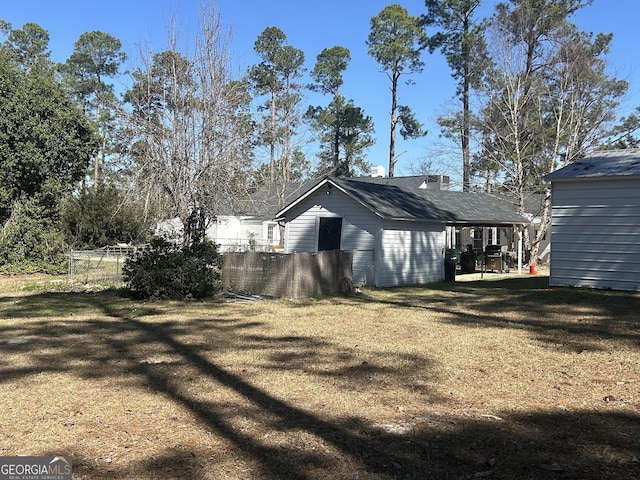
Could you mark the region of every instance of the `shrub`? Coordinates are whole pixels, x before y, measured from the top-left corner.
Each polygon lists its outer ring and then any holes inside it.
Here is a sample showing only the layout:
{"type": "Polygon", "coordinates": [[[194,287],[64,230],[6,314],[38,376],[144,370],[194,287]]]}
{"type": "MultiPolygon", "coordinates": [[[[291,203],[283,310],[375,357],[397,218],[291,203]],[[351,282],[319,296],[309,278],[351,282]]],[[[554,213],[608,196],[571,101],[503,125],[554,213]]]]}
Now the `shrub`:
{"type": "Polygon", "coordinates": [[[147,242],[150,229],[146,216],[142,208],[132,200],[128,199],[124,192],[113,185],[101,185],[96,189],[92,187],[85,187],[65,202],[62,214],[62,224],[67,242],[75,248],[90,249],[98,248],[119,243],[131,243],[138,244],[147,242]]]}
{"type": "Polygon", "coordinates": [[[67,250],[57,217],[56,206],[46,205],[46,199],[39,196],[14,202],[10,218],[0,228],[0,272],[11,273],[33,273],[38,272],[54,274],[61,274],[66,272],[68,267],[67,258],[67,250]]]}
{"type": "Polygon", "coordinates": [[[201,241],[188,246],[180,246],[161,238],[155,238],[147,248],[134,254],[128,258],[123,267],[123,275],[127,289],[135,298],[149,298],[156,299],[192,297],[197,298],[203,298],[211,296],[221,289],[221,278],[222,256],[218,253],[217,245],[208,240],[201,241]]]}

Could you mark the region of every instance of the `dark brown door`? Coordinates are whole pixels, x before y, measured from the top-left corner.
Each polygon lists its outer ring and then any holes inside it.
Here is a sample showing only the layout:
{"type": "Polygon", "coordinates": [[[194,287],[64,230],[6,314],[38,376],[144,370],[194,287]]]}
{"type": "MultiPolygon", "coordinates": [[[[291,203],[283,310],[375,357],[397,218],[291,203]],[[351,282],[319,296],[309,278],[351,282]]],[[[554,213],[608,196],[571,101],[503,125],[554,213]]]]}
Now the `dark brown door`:
{"type": "Polygon", "coordinates": [[[331,250],[339,250],[341,241],[342,218],[336,217],[321,217],[319,220],[318,251],[331,250]]]}

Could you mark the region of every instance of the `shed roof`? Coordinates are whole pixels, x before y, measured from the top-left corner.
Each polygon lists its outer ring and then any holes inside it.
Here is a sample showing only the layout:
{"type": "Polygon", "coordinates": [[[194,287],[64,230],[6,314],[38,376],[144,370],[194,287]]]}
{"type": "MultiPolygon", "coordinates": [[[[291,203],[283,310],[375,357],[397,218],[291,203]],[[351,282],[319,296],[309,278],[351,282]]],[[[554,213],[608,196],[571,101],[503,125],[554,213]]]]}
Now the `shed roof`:
{"type": "Polygon", "coordinates": [[[442,222],[451,225],[471,225],[478,226],[489,225],[496,226],[501,225],[528,224],[528,220],[514,212],[509,204],[491,195],[476,193],[421,189],[416,186],[416,182],[402,180],[398,177],[384,178],[373,180],[369,178],[337,178],[329,177],[322,180],[312,188],[278,213],[277,217],[281,218],[286,217],[287,212],[317,190],[325,186],[329,189],[335,187],[381,218],[391,220],[442,222]]]}
{"type": "Polygon", "coordinates": [[[595,151],[591,154],[573,162],[545,176],[545,179],[552,181],[559,180],[579,179],[630,176],[635,176],[640,175],[640,149],[624,149],[618,150],[595,151]]]}

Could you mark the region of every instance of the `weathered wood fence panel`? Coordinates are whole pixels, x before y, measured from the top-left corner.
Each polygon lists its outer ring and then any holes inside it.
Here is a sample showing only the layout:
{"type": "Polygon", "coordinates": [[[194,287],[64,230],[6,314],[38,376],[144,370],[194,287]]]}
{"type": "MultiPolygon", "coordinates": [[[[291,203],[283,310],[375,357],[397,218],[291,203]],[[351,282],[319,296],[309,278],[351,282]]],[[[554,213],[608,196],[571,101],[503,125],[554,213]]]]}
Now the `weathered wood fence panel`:
{"type": "Polygon", "coordinates": [[[280,254],[256,252],[229,252],[224,254],[223,273],[223,289],[266,296],[300,299],[320,295],[329,295],[349,292],[353,289],[352,278],[352,268],[353,254],[349,251],[332,250],[315,253],[280,254]]]}

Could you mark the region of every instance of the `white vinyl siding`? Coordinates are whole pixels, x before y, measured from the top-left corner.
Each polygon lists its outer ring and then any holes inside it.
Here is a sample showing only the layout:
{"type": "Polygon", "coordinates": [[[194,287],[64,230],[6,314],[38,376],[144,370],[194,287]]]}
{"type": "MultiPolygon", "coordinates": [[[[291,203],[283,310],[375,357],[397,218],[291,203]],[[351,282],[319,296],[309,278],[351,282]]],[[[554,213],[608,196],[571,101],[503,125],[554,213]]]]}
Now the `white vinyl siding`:
{"type": "Polygon", "coordinates": [[[551,261],[550,284],[554,286],[581,286],[627,290],[640,290],[640,178],[627,179],[552,181],[551,261]]]}
{"type": "Polygon", "coordinates": [[[287,222],[285,250],[287,253],[304,252],[316,252],[318,244],[318,231],[319,217],[342,217],[341,250],[354,250],[353,269],[353,280],[355,285],[372,284],[373,280],[373,258],[374,238],[380,227],[380,220],[371,212],[335,188],[331,189],[327,196],[327,188],[321,188],[299,205],[294,208],[287,216],[291,219],[287,222]]]}
{"type": "Polygon", "coordinates": [[[376,244],[375,283],[377,287],[385,287],[422,284],[443,280],[443,253],[445,242],[444,226],[440,224],[432,224],[388,221],[384,223],[384,227],[378,234],[376,244]]]}
{"type": "Polygon", "coordinates": [[[335,216],[343,218],[341,242],[341,250],[353,250],[353,285],[373,285],[380,287],[421,284],[443,280],[443,254],[445,242],[444,225],[437,223],[432,223],[401,221],[382,221],[378,216],[335,188],[327,196],[325,188],[321,188],[290,211],[288,215],[285,248],[286,253],[317,251],[318,229],[318,218],[325,216],[335,216]]]}

